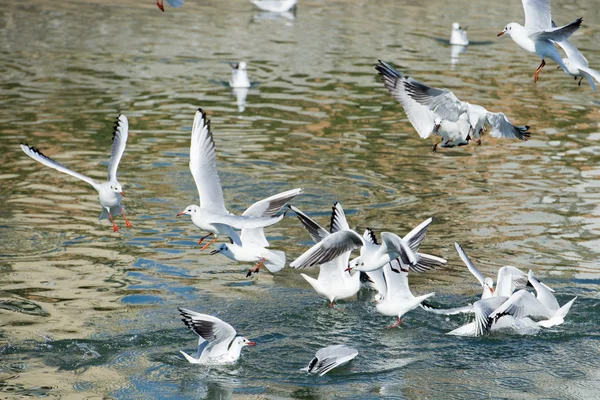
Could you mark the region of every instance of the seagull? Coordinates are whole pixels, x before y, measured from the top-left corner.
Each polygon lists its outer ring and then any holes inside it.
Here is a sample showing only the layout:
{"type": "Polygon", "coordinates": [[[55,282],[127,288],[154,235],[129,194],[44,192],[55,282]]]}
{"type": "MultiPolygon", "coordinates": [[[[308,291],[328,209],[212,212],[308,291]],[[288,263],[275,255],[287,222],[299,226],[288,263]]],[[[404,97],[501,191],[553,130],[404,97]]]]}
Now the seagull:
{"type": "Polygon", "coordinates": [[[242,348],[246,346],[254,346],[257,344],[241,336],[236,336],[236,331],[232,326],[218,318],[210,315],[198,313],[184,308],[178,308],[185,325],[199,336],[198,353],[195,358],[180,350],[180,352],[191,364],[201,364],[210,365],[227,364],[235,362],[240,356],[242,348]]]}
{"type": "Polygon", "coordinates": [[[409,120],[421,138],[425,139],[434,134],[443,138],[433,146],[432,151],[436,152],[438,144],[442,147],[451,147],[465,145],[469,143],[469,134],[471,129],[466,112],[466,108],[458,115],[453,119],[444,118],[418,102],[409,95],[407,89],[407,84],[420,85],[417,81],[405,76],[388,64],[379,60],[375,67],[379,74],[382,78],[385,86],[395,99],[402,105],[409,120]]]}
{"type": "Polygon", "coordinates": [[[227,211],[224,204],[223,194],[220,181],[216,167],[216,148],[210,126],[210,121],[201,109],[197,109],[192,128],[189,166],[199,192],[200,206],[190,205],[183,211],[178,213],[177,216],[190,215],[193,223],[199,228],[210,233],[202,237],[197,244],[201,244],[208,236],[213,236],[213,240],[201,249],[205,250],[208,246],[216,242],[218,235],[233,237],[237,235],[233,229],[258,228],[271,225],[282,219],[283,215],[275,216],[273,210],[279,210],[284,203],[280,203],[281,199],[277,196],[272,196],[269,201],[259,202],[264,211],[262,217],[254,217],[246,215],[236,216],[227,211]]]}
{"type": "Polygon", "coordinates": [[[119,228],[115,223],[113,217],[119,214],[122,214],[129,229],[133,226],[126,217],[124,208],[122,205],[122,197],[125,196],[121,185],[117,179],[117,171],[119,163],[125,150],[128,136],[128,119],[123,115],[118,115],[113,132],[113,139],[111,153],[111,157],[108,169],[108,181],[103,183],[98,183],[89,177],[73,171],[43,154],[40,150],[26,144],[21,144],[22,150],[31,158],[47,166],[82,180],[90,184],[98,191],[100,204],[102,208],[102,212],[99,219],[109,218],[112,223],[114,232],[118,232],[119,228]]]}
{"type": "MultiPolygon", "coordinates": [[[[237,234],[230,238],[231,244],[222,244],[218,249],[211,252],[211,255],[220,253],[235,261],[248,262],[257,262],[256,266],[248,271],[246,277],[250,277],[254,273],[258,273],[263,264],[272,274],[278,271],[285,267],[286,257],[284,251],[268,250],[269,244],[265,236],[263,227],[257,228],[243,228],[239,237],[237,234]]],[[[285,204],[302,193],[302,189],[298,188],[277,194],[254,204],[241,215],[249,217],[265,217],[276,214],[285,204]],[[269,209],[266,207],[270,205],[269,209]]]]}
{"type": "Polygon", "coordinates": [[[232,68],[232,75],[229,84],[231,88],[247,88],[251,87],[247,71],[247,66],[246,62],[242,61],[236,64],[230,63],[230,65],[232,68]]]}
{"type": "Polygon", "coordinates": [[[512,124],[505,114],[490,112],[482,106],[460,101],[449,89],[441,89],[425,85],[411,78],[403,78],[402,74],[385,62],[380,61],[375,67],[383,77],[385,85],[392,94],[404,107],[411,122],[417,131],[426,132],[424,122],[428,121],[425,115],[437,115],[437,126],[441,120],[447,125],[452,121],[467,120],[461,124],[462,141],[458,144],[466,144],[471,138],[476,138],[479,145],[481,144],[480,136],[486,124],[490,125],[491,129],[490,136],[497,138],[502,138],[526,140],[530,137],[529,126],[516,126],[512,124]],[[424,110],[420,106],[428,107],[430,113],[424,110]],[[467,128],[467,136],[463,135],[467,128]]]}
{"type": "Polygon", "coordinates": [[[297,5],[298,0],[250,0],[255,6],[264,11],[279,13],[287,12],[297,5]]]}
{"type": "Polygon", "coordinates": [[[345,345],[331,345],[333,346],[328,346],[317,351],[314,358],[310,362],[307,367],[301,369],[304,371],[322,376],[334,368],[344,365],[353,359],[358,355],[358,351],[345,345]]]}
{"type": "Polygon", "coordinates": [[[452,24],[452,30],[450,38],[450,45],[467,46],[469,42],[467,35],[466,29],[464,30],[457,21],[452,24]]]}
{"type": "MultiPolygon", "coordinates": [[[[166,0],[169,5],[174,8],[179,8],[183,6],[184,2],[184,0],[166,0]]],[[[156,0],[156,4],[159,9],[163,12],[165,11],[164,8],[164,0],[156,0]]]]}
{"type": "MultiPolygon", "coordinates": [[[[329,261],[320,264],[320,268],[317,280],[303,273],[300,274],[313,288],[317,293],[327,298],[330,302],[330,306],[333,307],[336,300],[348,298],[354,296],[360,289],[361,285],[360,278],[360,274],[352,274],[346,270],[348,265],[351,250],[349,250],[329,261]]],[[[324,240],[347,225],[344,211],[339,203],[335,203],[332,208],[331,225],[331,234],[300,210],[293,206],[289,206],[291,210],[295,212],[298,218],[309,233],[314,241],[318,243],[324,240]]]]}
{"type": "MultiPolygon", "coordinates": [[[[345,218],[332,222],[332,233],[309,249],[290,264],[291,268],[305,268],[317,264],[322,264],[335,259],[345,253],[360,248],[360,257],[355,262],[355,267],[348,266],[348,270],[354,269],[366,272],[380,268],[394,258],[401,257],[405,265],[415,265],[417,261],[415,254],[410,248],[409,244],[393,233],[383,232],[381,236],[383,241],[383,245],[376,245],[366,240],[353,230],[350,229],[345,218]]],[[[335,203],[333,208],[338,207],[339,203],[335,203]]]]}
{"type": "MultiPolygon", "coordinates": [[[[579,76],[579,87],[581,82],[584,77],[586,77],[594,92],[598,92],[593,79],[600,83],[600,72],[590,68],[587,60],[579,50],[571,43],[566,39],[556,43],[566,52],[567,57],[562,59],[564,64],[568,69],[568,73],[574,77],[576,81],[579,76]]],[[[551,26],[555,27],[554,21],[551,26]]],[[[560,66],[556,68],[561,68],[560,66]]]]}
{"type": "Polygon", "coordinates": [[[561,42],[569,38],[581,25],[583,18],[579,18],[567,25],[559,27],[553,27],[552,24],[550,0],[522,0],[525,16],[525,27],[515,22],[510,23],[496,36],[501,36],[507,34],[512,38],[514,42],[526,51],[537,54],[542,60],[534,75],[534,82],[538,81],[540,72],[546,63],[544,58],[549,58],[555,61],[565,72],[568,76],[568,70],[553,42],[561,42]]]}

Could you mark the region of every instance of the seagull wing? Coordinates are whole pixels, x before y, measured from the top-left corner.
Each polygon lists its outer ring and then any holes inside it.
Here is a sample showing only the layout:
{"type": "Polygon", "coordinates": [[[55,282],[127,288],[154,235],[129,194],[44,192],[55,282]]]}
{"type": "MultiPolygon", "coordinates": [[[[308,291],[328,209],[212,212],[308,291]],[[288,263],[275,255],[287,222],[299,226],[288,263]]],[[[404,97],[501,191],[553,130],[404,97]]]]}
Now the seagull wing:
{"type": "Polygon", "coordinates": [[[530,33],[543,31],[551,28],[551,7],[550,0],[522,0],[525,16],[525,27],[530,33]]]}
{"type": "Polygon", "coordinates": [[[498,271],[495,293],[496,296],[511,296],[516,289],[517,288],[523,288],[527,286],[528,280],[528,275],[514,266],[503,266],[498,271]]]}
{"type": "Polygon", "coordinates": [[[418,251],[420,246],[426,235],[428,227],[432,223],[433,219],[431,216],[430,218],[426,220],[420,224],[406,235],[405,235],[403,239],[408,242],[410,247],[414,252],[418,251]]]}
{"type": "Polygon", "coordinates": [[[227,353],[230,344],[236,336],[236,331],[232,326],[216,317],[209,315],[199,313],[183,308],[178,308],[185,325],[209,343],[206,351],[210,353],[213,358],[227,353]]]}
{"type": "Polygon", "coordinates": [[[331,370],[348,362],[358,355],[358,351],[345,345],[336,345],[332,346],[329,346],[319,350],[313,359],[309,364],[308,368],[308,372],[318,374],[322,376],[331,370]]]}
{"type": "Polygon", "coordinates": [[[486,118],[491,127],[490,136],[497,138],[517,139],[525,141],[529,139],[531,133],[527,132],[530,126],[516,126],[512,125],[504,113],[497,113],[487,112],[486,118]]]}
{"type": "Polygon", "coordinates": [[[436,314],[445,315],[454,315],[462,313],[471,313],[475,311],[472,305],[446,309],[438,309],[434,308],[427,304],[421,303],[421,307],[428,312],[436,314]]]}
{"type": "Polygon", "coordinates": [[[212,213],[219,215],[229,215],[224,204],[222,188],[216,167],[216,148],[210,126],[210,121],[202,110],[199,108],[195,115],[192,130],[191,139],[189,167],[196,183],[200,199],[200,206],[212,213]]]}
{"type": "Polygon", "coordinates": [[[475,335],[482,335],[488,333],[494,320],[489,316],[508,299],[505,297],[491,297],[489,298],[476,301],[473,305],[473,310],[475,314],[475,322],[476,326],[475,335]]]}
{"type": "Polygon", "coordinates": [[[355,250],[363,245],[362,238],[356,232],[349,230],[344,230],[331,234],[321,241],[313,246],[290,264],[291,268],[303,268],[312,266],[312,265],[325,263],[332,260],[349,251],[355,250]]]}
{"type": "Polygon", "coordinates": [[[392,233],[388,232],[382,232],[381,234],[382,244],[378,250],[378,252],[383,252],[389,254],[391,258],[399,258],[403,264],[408,267],[416,265],[418,260],[416,254],[411,249],[407,241],[392,233]]]}
{"type": "Polygon", "coordinates": [[[410,290],[408,282],[408,272],[402,269],[401,264],[396,258],[383,267],[383,271],[387,286],[386,300],[396,300],[411,299],[414,297],[410,290]]]}
{"type": "Polygon", "coordinates": [[[26,144],[21,144],[21,148],[28,156],[37,161],[45,165],[61,172],[65,173],[82,180],[88,183],[94,187],[94,188],[98,189],[98,184],[91,178],[73,171],[69,169],[63,165],[44,155],[42,152],[35,148],[26,144]]]}
{"type": "Polygon", "coordinates": [[[520,319],[526,317],[535,317],[547,319],[551,317],[549,310],[537,299],[529,292],[525,290],[520,290],[511,296],[489,315],[489,318],[496,320],[505,315],[511,315],[516,319],[520,319]]]}
{"type": "Polygon", "coordinates": [[[379,74],[382,78],[385,86],[392,95],[402,106],[410,122],[421,138],[428,138],[431,134],[434,127],[434,123],[436,116],[429,108],[420,104],[411,98],[406,92],[403,82],[405,78],[402,74],[385,62],[380,61],[375,67],[379,74]]]}
{"type": "Polygon", "coordinates": [[[475,277],[480,283],[483,287],[485,283],[485,277],[474,265],[464,251],[461,246],[457,243],[455,243],[455,247],[461,259],[468,268],[469,270],[475,277]]]}
{"type": "Polygon", "coordinates": [[[560,27],[550,28],[543,31],[530,34],[530,38],[534,40],[550,40],[556,42],[560,42],[568,39],[574,32],[580,28],[583,18],[579,18],[567,25],[560,27]]]}
{"type": "Polygon", "coordinates": [[[531,270],[530,270],[528,274],[529,283],[530,282],[534,288],[537,294],[537,300],[545,306],[548,310],[553,311],[557,311],[560,307],[557,301],[550,288],[543,284],[536,278],[531,270]]]}
{"type": "Polygon", "coordinates": [[[257,202],[244,211],[243,216],[256,217],[261,217],[274,216],[282,209],[285,204],[303,192],[301,188],[294,189],[279,193],[257,202]]]}
{"type": "Polygon", "coordinates": [[[332,208],[332,212],[330,226],[330,232],[333,233],[344,230],[351,230],[347,222],[344,211],[340,203],[336,201],[332,208]]]}
{"type": "MultiPolygon", "coordinates": [[[[570,62],[574,63],[578,66],[588,67],[589,65],[588,61],[578,49],[577,47],[567,40],[563,40],[556,43],[564,50],[570,62]]],[[[556,28],[556,24],[552,20],[552,28],[556,28]]]]}
{"type": "Polygon", "coordinates": [[[377,239],[374,231],[370,228],[366,228],[363,234],[363,239],[367,242],[371,243],[375,245],[378,245],[377,239]]]}
{"type": "Polygon", "coordinates": [[[411,78],[407,78],[403,83],[406,91],[409,96],[420,104],[427,107],[434,113],[443,119],[449,121],[454,122],[458,121],[460,116],[467,111],[467,105],[456,97],[453,92],[446,89],[441,89],[425,85],[411,78]]]}
{"type": "Polygon", "coordinates": [[[316,244],[331,234],[300,210],[293,206],[288,206],[292,211],[296,213],[296,215],[300,221],[309,233],[316,244]]]}
{"type": "Polygon", "coordinates": [[[108,169],[108,180],[110,181],[117,180],[117,169],[126,147],[126,143],[128,138],[128,122],[127,117],[121,114],[117,119],[114,127],[111,152],[111,157],[108,169]]]}

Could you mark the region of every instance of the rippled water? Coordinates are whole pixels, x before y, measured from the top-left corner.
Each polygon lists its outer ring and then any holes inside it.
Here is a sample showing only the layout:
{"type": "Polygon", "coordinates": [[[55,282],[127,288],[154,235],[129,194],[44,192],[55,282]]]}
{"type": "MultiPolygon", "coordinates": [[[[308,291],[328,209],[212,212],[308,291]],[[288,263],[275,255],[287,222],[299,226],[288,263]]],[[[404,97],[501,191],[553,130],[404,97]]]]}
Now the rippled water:
{"type": "MultiPolygon", "coordinates": [[[[278,16],[258,11],[247,1],[187,1],[183,9],[159,12],[152,0],[6,1],[0,11],[0,130],[0,216],[0,397],[239,398],[595,398],[600,388],[599,296],[600,270],[600,139],[598,98],[584,82],[580,88],[550,63],[535,86],[531,80],[539,59],[520,50],[510,39],[494,37],[508,21],[523,21],[520,2],[300,1],[295,15],[278,16]],[[455,254],[454,241],[461,242],[480,269],[490,275],[505,263],[533,270],[557,291],[559,303],[579,295],[564,325],[530,336],[501,334],[482,338],[455,338],[444,334],[466,322],[466,317],[441,317],[418,310],[407,314],[399,330],[383,329],[391,320],[374,312],[368,291],[331,309],[292,269],[245,279],[247,266],[201,252],[194,245],[201,233],[188,221],[174,216],[198,196],[187,166],[191,123],[197,106],[209,112],[218,150],[218,164],[229,209],[238,212],[261,197],[297,186],[306,190],[294,203],[326,225],[331,203],[342,201],[352,227],[404,233],[431,215],[436,216],[422,249],[449,259],[446,270],[410,276],[413,293],[437,292],[434,303],[451,306],[476,300],[480,288],[455,254]],[[449,87],[461,98],[507,114],[515,123],[532,125],[532,139],[523,144],[484,137],[483,144],[431,153],[432,141],[420,139],[377,78],[372,65],[378,59],[392,61],[402,71],[432,85],[449,87]],[[97,222],[100,211],[95,192],[84,183],[35,163],[18,149],[25,140],[73,169],[103,180],[106,173],[112,124],[119,111],[129,116],[131,132],[119,173],[133,227],[114,234],[107,221],[97,222]],[[178,318],[177,305],[220,316],[257,343],[232,368],[208,369],[186,363],[177,350],[193,351],[195,339],[178,318]],[[349,366],[319,379],[299,371],[319,347],[346,342],[361,352],[349,366]],[[230,61],[247,60],[252,82],[243,113],[227,86],[230,61]],[[454,19],[469,27],[472,44],[453,65],[445,40],[454,19]]],[[[554,1],[552,14],[560,24],[584,15],[584,26],[573,40],[596,68],[600,68],[600,9],[591,1],[554,1]]],[[[267,231],[273,248],[286,250],[292,260],[311,242],[295,218],[287,218],[267,231]]]]}

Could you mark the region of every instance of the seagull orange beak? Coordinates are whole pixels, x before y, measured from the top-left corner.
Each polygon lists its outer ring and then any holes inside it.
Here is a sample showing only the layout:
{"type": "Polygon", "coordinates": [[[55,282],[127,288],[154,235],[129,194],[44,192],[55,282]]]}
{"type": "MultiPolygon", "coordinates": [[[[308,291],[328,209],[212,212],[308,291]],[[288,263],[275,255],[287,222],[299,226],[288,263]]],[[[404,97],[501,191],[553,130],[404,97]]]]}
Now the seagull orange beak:
{"type": "Polygon", "coordinates": [[[348,266],[344,271],[351,272],[352,268],[353,267],[348,266]]]}
{"type": "Polygon", "coordinates": [[[120,192],[120,193],[124,198],[125,196],[124,192],[120,192]]]}
{"type": "Polygon", "coordinates": [[[497,37],[499,37],[505,34],[505,31],[503,31],[499,33],[498,32],[497,37]]]}
{"type": "Polygon", "coordinates": [[[181,212],[180,212],[175,215],[178,217],[182,215],[185,215],[185,211],[181,212]]]}
{"type": "Polygon", "coordinates": [[[250,341],[246,344],[249,346],[256,346],[256,342],[252,341],[250,341]]]}

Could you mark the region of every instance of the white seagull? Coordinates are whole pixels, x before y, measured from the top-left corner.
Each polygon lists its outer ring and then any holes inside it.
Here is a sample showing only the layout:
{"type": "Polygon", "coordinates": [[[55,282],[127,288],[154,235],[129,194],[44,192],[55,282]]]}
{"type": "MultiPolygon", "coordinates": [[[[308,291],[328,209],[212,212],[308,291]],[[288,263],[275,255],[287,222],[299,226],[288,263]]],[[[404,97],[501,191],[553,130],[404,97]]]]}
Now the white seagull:
{"type": "MultiPolygon", "coordinates": [[[[435,115],[444,122],[442,127],[452,121],[460,121],[465,118],[470,129],[464,139],[467,141],[474,138],[481,144],[480,136],[487,123],[491,128],[490,136],[500,138],[526,140],[530,137],[529,126],[513,126],[505,114],[490,112],[482,106],[460,101],[451,91],[428,86],[410,78],[400,79],[397,85],[403,82],[404,91],[410,99],[429,109],[435,115]]],[[[392,76],[401,76],[401,74],[386,63],[380,61],[376,68],[384,78],[385,85],[395,98],[404,105],[394,93],[400,93],[399,97],[404,98],[404,102],[410,104],[411,102],[402,91],[395,88],[389,88],[392,84],[392,76]]],[[[416,105],[412,104],[410,108],[416,112],[415,119],[425,120],[421,115],[427,114],[416,105]]],[[[413,126],[418,130],[413,122],[413,126]]],[[[464,130],[466,126],[463,122],[464,130]]]]}
{"type": "MultiPolygon", "coordinates": [[[[183,6],[184,4],[184,0],[166,0],[169,5],[174,8],[179,8],[183,6]]],[[[163,12],[165,11],[164,8],[164,0],[156,0],[156,4],[159,9],[163,12]]]]}
{"type": "Polygon", "coordinates": [[[400,261],[396,259],[387,264],[383,268],[383,275],[386,287],[385,290],[380,290],[378,294],[375,296],[376,308],[379,313],[388,316],[397,316],[397,321],[393,324],[386,328],[395,328],[402,322],[401,317],[406,313],[419,306],[424,300],[435,295],[435,293],[429,293],[423,296],[415,297],[410,290],[408,283],[408,269],[404,269],[400,261]]]}
{"type": "Polygon", "coordinates": [[[301,369],[304,371],[322,376],[334,368],[338,367],[347,363],[353,359],[358,355],[358,351],[345,345],[331,345],[333,346],[328,346],[317,351],[314,358],[310,362],[307,367],[301,369]]]}
{"type": "Polygon", "coordinates": [[[185,325],[199,336],[198,351],[195,358],[180,350],[180,352],[191,364],[201,364],[210,365],[227,364],[235,362],[240,356],[242,348],[246,346],[254,346],[257,344],[241,336],[236,336],[236,331],[232,326],[216,317],[209,315],[199,313],[183,308],[178,308],[185,325]]]}
{"type": "MultiPolygon", "coordinates": [[[[566,52],[567,57],[563,58],[563,62],[568,69],[568,73],[575,78],[576,81],[579,76],[580,79],[578,84],[581,85],[581,80],[586,77],[594,92],[598,92],[594,80],[600,83],[600,72],[590,68],[588,61],[576,47],[566,39],[556,43],[566,52]]],[[[551,26],[555,26],[554,21],[551,26]]]]}
{"type": "Polygon", "coordinates": [[[251,87],[247,71],[247,66],[246,62],[242,61],[236,64],[230,63],[230,65],[232,68],[232,74],[230,79],[229,84],[231,88],[247,88],[251,87]]]}
{"type": "Polygon", "coordinates": [[[441,140],[434,145],[432,149],[435,153],[439,144],[442,147],[452,147],[468,144],[471,129],[466,112],[466,108],[461,114],[452,119],[445,118],[412,98],[407,91],[407,84],[421,84],[409,77],[406,77],[387,63],[380,61],[374,66],[383,80],[384,85],[392,95],[402,106],[409,120],[421,138],[425,139],[429,137],[433,134],[440,136],[441,140]]]}
{"type": "Polygon", "coordinates": [[[501,36],[505,34],[509,34],[515,43],[525,50],[529,52],[537,54],[542,60],[534,75],[534,82],[538,82],[539,74],[546,63],[544,58],[549,58],[555,61],[565,72],[568,76],[568,70],[553,42],[561,42],[569,38],[581,25],[583,18],[579,18],[567,25],[559,27],[552,27],[552,21],[550,0],[522,0],[525,16],[525,27],[514,21],[505,26],[504,30],[496,36],[501,36]]]}
{"type": "Polygon", "coordinates": [[[272,12],[277,13],[283,13],[288,11],[295,7],[298,1],[299,0],[250,0],[255,6],[264,11],[272,12]]]}
{"type": "MultiPolygon", "coordinates": [[[[347,269],[351,250],[349,250],[329,261],[321,263],[317,280],[303,273],[300,274],[313,288],[317,293],[327,298],[330,302],[330,306],[334,306],[334,301],[351,297],[355,295],[360,289],[361,283],[359,274],[351,274],[347,269]]],[[[290,209],[295,212],[298,218],[316,243],[323,241],[334,233],[348,226],[343,209],[339,203],[335,203],[332,208],[331,225],[331,233],[328,232],[300,210],[290,205],[290,209]]]]}
{"type": "Polygon", "coordinates": [[[449,41],[451,45],[466,46],[470,43],[468,39],[466,30],[463,29],[457,21],[452,24],[452,29],[450,39],[449,41]]]}
{"type": "MultiPolygon", "coordinates": [[[[257,228],[243,228],[239,237],[237,234],[230,238],[232,244],[222,244],[218,249],[211,252],[212,255],[219,253],[224,255],[232,260],[244,262],[257,262],[256,266],[250,269],[246,276],[249,277],[254,273],[258,273],[263,264],[272,274],[278,271],[285,267],[286,257],[284,251],[268,250],[269,244],[265,236],[263,227],[257,228]]],[[[297,188],[281,193],[260,201],[249,207],[242,215],[250,217],[264,217],[276,214],[288,202],[302,193],[302,189],[297,188]]]]}
{"type": "Polygon", "coordinates": [[[123,115],[119,115],[116,121],[113,133],[113,140],[111,152],[111,157],[108,168],[108,181],[103,183],[98,183],[89,177],[71,170],[59,163],[46,156],[37,149],[26,144],[21,144],[22,150],[31,158],[47,166],[82,180],[90,184],[98,191],[100,204],[102,208],[102,212],[99,219],[109,218],[112,223],[114,232],[117,232],[119,228],[115,223],[113,217],[119,214],[123,215],[125,219],[127,228],[131,228],[131,224],[126,217],[124,208],[122,205],[122,197],[125,196],[121,185],[117,179],[117,171],[119,163],[125,150],[128,136],[128,119],[123,115]]]}
{"type": "MultiPolygon", "coordinates": [[[[380,268],[394,258],[401,257],[405,265],[416,265],[418,260],[407,242],[393,233],[385,232],[381,234],[383,243],[380,247],[366,240],[353,230],[352,231],[346,223],[340,226],[335,226],[335,221],[332,221],[332,233],[313,246],[291,263],[290,268],[305,268],[317,264],[322,264],[332,260],[350,251],[360,248],[360,257],[354,263],[354,267],[348,266],[348,270],[362,271],[366,272],[380,268]]],[[[334,207],[337,207],[339,203],[335,203],[334,207]]]]}
{"type": "Polygon", "coordinates": [[[208,237],[213,236],[213,240],[201,249],[204,250],[217,240],[218,235],[233,237],[237,235],[233,229],[258,228],[271,225],[282,219],[283,215],[275,216],[273,211],[281,209],[280,199],[277,195],[258,203],[264,210],[262,217],[254,217],[245,215],[237,216],[230,213],[225,207],[222,189],[216,166],[216,148],[210,127],[210,123],[202,109],[197,109],[192,128],[189,166],[199,192],[200,206],[190,205],[176,216],[190,215],[193,223],[199,228],[210,233],[200,239],[198,244],[208,237]]]}

